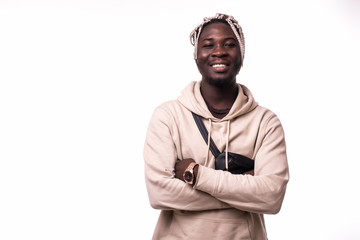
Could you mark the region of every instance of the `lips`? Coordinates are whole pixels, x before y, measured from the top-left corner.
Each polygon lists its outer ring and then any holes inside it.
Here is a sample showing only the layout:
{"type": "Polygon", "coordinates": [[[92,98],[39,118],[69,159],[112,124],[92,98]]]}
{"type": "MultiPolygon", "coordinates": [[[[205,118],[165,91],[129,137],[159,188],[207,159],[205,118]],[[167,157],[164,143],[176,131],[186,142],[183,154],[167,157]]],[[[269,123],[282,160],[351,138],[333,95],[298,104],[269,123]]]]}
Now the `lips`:
{"type": "Polygon", "coordinates": [[[211,68],[216,72],[223,72],[227,70],[228,66],[228,64],[224,63],[213,63],[209,65],[211,66],[211,68]]]}
{"type": "Polygon", "coordinates": [[[224,64],[213,64],[212,67],[219,68],[227,66],[224,64]]]}

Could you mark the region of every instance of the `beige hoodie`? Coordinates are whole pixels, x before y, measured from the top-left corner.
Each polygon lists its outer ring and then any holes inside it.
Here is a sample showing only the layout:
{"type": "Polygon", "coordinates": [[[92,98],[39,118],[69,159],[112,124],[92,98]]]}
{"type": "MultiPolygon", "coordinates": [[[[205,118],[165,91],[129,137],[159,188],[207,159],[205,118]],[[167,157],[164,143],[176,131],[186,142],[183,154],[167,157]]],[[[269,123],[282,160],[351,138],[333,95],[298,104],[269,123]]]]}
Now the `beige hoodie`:
{"type": "Polygon", "coordinates": [[[244,86],[239,84],[239,93],[228,115],[221,119],[217,119],[211,115],[200,92],[200,82],[192,82],[183,91],[181,96],[176,100],[167,102],[161,105],[155,110],[149,125],[144,150],[146,183],[151,206],[156,209],[162,210],[152,239],[192,239],[248,239],[259,240],[267,239],[263,214],[275,214],[280,210],[289,177],[284,134],[280,121],[274,113],[258,105],[255,101],[250,91],[244,86]],[[215,160],[199,131],[194,121],[191,111],[203,117],[205,125],[216,145],[220,151],[228,151],[244,155],[255,160],[255,175],[235,175],[228,172],[214,169],[215,160]],[[193,158],[200,165],[195,186],[191,186],[178,179],[174,178],[174,166],[177,159],[193,158]]]}

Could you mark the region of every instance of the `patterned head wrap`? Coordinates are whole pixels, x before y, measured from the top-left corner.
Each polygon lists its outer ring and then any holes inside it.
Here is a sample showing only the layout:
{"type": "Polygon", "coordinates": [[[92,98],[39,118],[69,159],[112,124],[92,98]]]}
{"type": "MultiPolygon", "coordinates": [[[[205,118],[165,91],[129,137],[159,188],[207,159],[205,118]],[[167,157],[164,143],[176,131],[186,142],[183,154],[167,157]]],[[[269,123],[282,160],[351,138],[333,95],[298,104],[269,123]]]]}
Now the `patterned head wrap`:
{"type": "Polygon", "coordinates": [[[238,41],[240,46],[241,62],[241,67],[243,64],[243,62],[245,50],[245,44],[244,37],[241,26],[238,23],[234,18],[234,17],[229,15],[217,13],[214,17],[205,17],[203,22],[194,29],[190,34],[190,41],[191,43],[194,47],[194,57],[195,61],[197,59],[197,55],[198,43],[199,37],[203,28],[210,23],[215,22],[221,22],[223,21],[229,24],[235,35],[238,41]]]}

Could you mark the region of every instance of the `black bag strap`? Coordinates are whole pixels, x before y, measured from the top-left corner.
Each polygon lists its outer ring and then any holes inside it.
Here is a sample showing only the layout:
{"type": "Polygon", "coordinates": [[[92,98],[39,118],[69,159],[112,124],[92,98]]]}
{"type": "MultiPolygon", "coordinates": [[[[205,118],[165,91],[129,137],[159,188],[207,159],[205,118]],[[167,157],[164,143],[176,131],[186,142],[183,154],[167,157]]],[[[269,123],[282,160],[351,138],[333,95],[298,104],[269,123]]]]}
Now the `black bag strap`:
{"type": "MultiPolygon", "coordinates": [[[[192,112],[193,117],[200,132],[203,138],[207,145],[208,141],[208,132],[203,122],[201,117],[198,115],[192,112]]],[[[210,136],[210,150],[216,159],[220,152],[214,142],[210,136]]]]}

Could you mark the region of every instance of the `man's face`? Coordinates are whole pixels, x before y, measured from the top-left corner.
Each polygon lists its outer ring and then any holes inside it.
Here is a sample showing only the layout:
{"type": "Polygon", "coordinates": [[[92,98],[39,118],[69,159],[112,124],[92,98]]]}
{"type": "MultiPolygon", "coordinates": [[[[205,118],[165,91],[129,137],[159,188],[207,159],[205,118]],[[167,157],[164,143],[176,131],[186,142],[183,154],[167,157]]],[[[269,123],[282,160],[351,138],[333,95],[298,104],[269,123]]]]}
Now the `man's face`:
{"type": "Polygon", "coordinates": [[[240,70],[241,62],[240,47],[235,35],[228,24],[216,22],[206,26],[201,33],[198,44],[197,57],[196,64],[202,76],[202,79],[213,85],[219,86],[223,86],[229,83],[236,82],[236,76],[240,70]]]}

